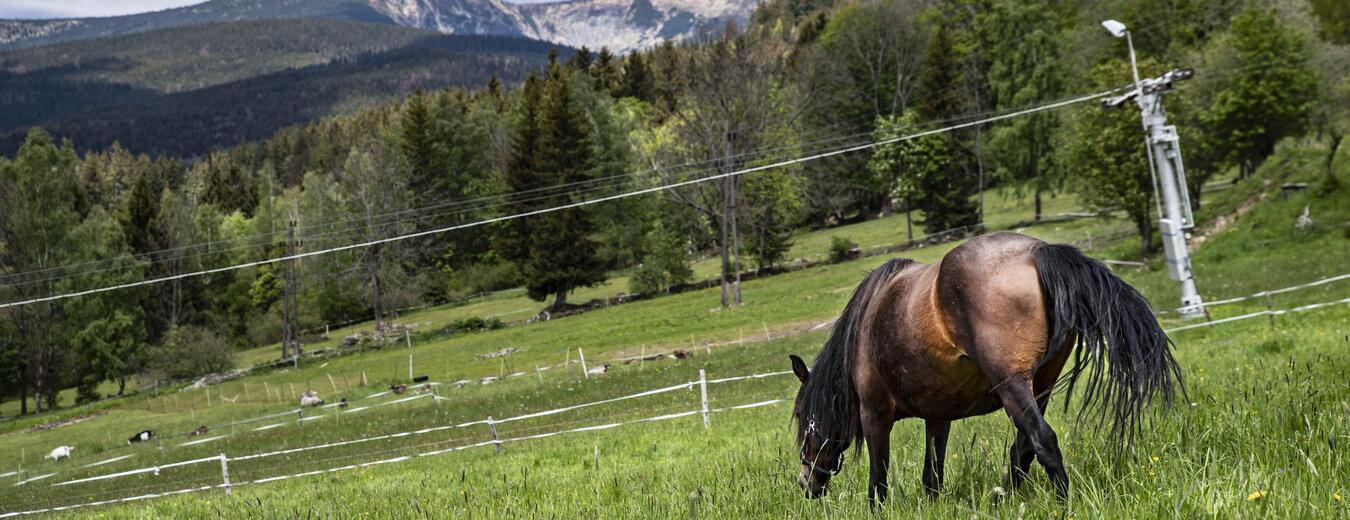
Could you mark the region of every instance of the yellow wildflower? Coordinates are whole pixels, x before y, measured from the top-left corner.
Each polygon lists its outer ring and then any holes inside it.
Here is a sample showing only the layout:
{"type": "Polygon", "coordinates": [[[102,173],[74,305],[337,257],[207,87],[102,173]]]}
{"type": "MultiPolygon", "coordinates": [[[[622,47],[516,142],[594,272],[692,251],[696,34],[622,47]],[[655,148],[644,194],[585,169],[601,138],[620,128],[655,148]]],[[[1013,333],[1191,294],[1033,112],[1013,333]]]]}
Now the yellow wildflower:
{"type": "Polygon", "coordinates": [[[1334,501],[1339,502],[1342,500],[1341,494],[1337,493],[1333,493],[1332,497],[1334,501]]]}
{"type": "Polygon", "coordinates": [[[1262,499],[1267,496],[1267,492],[1263,490],[1256,490],[1247,496],[1247,501],[1256,501],[1262,499]]]}

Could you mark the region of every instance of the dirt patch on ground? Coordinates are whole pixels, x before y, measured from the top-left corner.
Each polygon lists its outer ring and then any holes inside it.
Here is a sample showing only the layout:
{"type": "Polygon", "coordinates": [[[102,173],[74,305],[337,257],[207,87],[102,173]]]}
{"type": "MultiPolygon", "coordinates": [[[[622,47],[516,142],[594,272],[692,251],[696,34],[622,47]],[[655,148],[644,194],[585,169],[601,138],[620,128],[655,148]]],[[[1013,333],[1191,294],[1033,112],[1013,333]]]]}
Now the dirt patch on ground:
{"type": "Polygon", "coordinates": [[[51,422],[40,424],[29,428],[25,431],[32,432],[50,430],[75,424],[96,418],[107,413],[106,410],[89,415],[51,422]]]}
{"type": "MultiPolygon", "coordinates": [[[[1235,211],[1217,218],[1208,226],[1200,232],[1191,237],[1188,243],[1189,248],[1193,250],[1197,248],[1211,237],[1225,230],[1237,221],[1239,217],[1255,208],[1258,204],[1266,198],[1268,192],[1264,190],[1243,202],[1235,211]]],[[[1264,183],[1267,188],[1274,182],[1270,179],[1266,179],[1264,183]]]]}

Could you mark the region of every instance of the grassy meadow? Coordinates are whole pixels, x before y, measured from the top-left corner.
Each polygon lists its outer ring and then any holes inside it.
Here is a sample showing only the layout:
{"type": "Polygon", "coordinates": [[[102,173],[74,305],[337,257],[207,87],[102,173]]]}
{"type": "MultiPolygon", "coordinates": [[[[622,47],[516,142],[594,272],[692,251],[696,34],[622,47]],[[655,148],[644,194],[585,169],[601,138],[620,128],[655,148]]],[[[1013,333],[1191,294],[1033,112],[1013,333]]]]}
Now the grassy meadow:
{"type": "MultiPolygon", "coordinates": [[[[744,306],[724,311],[715,290],[696,291],[616,306],[558,320],[451,337],[415,334],[412,350],[400,345],[331,359],[304,359],[299,368],[264,371],[205,390],[149,392],[0,426],[0,511],[16,511],[220,484],[220,466],[213,462],[60,487],[60,482],[227,453],[230,457],[387,435],[581,404],[692,381],[705,368],[710,379],[785,370],[788,352],[812,358],[828,331],[813,328],[835,316],[863,273],[886,260],[876,256],[746,282],[744,306]],[[303,424],[293,415],[243,422],[294,408],[296,394],[308,388],[353,401],[351,411],[309,410],[303,424]],[[409,353],[415,373],[439,382],[434,397],[375,396],[390,383],[407,381],[409,353]],[[676,349],[693,352],[688,359],[622,364],[620,358],[676,349]],[[579,374],[578,348],[590,364],[612,363],[610,373],[587,380],[579,374]],[[124,439],[146,427],[164,433],[157,442],[128,446],[124,439]],[[77,448],[72,459],[53,463],[40,456],[62,443],[77,448]],[[84,420],[39,432],[34,425],[59,419],[84,420]],[[182,435],[201,425],[211,426],[205,438],[182,435]],[[508,347],[520,349],[507,357],[481,357],[508,347]]],[[[955,423],[947,460],[947,490],[935,499],[921,493],[922,422],[902,421],[893,434],[892,498],[880,513],[885,517],[1350,517],[1350,376],[1350,304],[1173,333],[1190,394],[1169,409],[1155,409],[1130,448],[1056,405],[1048,420],[1059,431],[1073,488],[1068,502],[1058,502],[1039,468],[1020,491],[996,498],[1014,429],[1001,413],[955,423]]],[[[506,444],[500,455],[488,446],[304,477],[235,486],[233,498],[215,490],[65,513],[123,518],[166,517],[603,517],[612,518],[871,517],[865,498],[866,462],[848,462],[825,500],[806,501],[793,483],[798,466],[786,403],[713,413],[707,430],[698,414],[506,444]]],[[[1193,255],[1201,292],[1212,301],[1350,272],[1350,173],[1341,160],[1341,189],[1328,192],[1316,170],[1320,149],[1291,147],[1279,152],[1257,176],[1208,194],[1198,218],[1206,223],[1260,198],[1250,211],[1207,239],[1193,255]],[[1308,190],[1281,195],[1280,182],[1309,182],[1308,190]],[[1305,230],[1293,225],[1306,206],[1315,223],[1305,230]]],[[[484,442],[490,434],[479,424],[229,463],[235,483],[379,461],[484,442]]],[[[495,425],[504,439],[698,410],[697,387],[495,425]]],[[[1085,219],[1025,228],[1021,231],[1053,241],[1079,243],[1097,258],[1138,259],[1137,241],[1121,220],[1085,219]]],[[[405,313],[397,320],[427,331],[468,315],[521,321],[541,305],[509,292],[475,303],[405,313]]],[[[901,216],[800,235],[790,259],[823,254],[832,236],[846,236],[866,249],[905,241],[901,216]]],[[[708,385],[711,409],[791,398],[797,383],[790,375],[708,385]]],[[[1156,257],[1145,268],[1121,267],[1117,271],[1162,310],[1177,305],[1176,289],[1156,257]]],[[[1350,280],[1273,296],[1268,305],[1280,309],[1350,297],[1350,280]]],[[[992,228],[1005,228],[1029,217],[1029,201],[994,193],[986,200],[992,228]]],[[[1267,309],[1267,299],[1256,299],[1212,309],[1212,318],[1223,318],[1267,309]]],[[[956,244],[944,244],[907,251],[904,256],[931,263],[956,244]]],[[[275,346],[241,353],[242,367],[276,357],[275,346]]],[[[573,300],[625,291],[628,283],[620,277],[573,300]]],[[[1049,199],[1047,214],[1078,210],[1071,197],[1049,199]]],[[[695,269],[704,278],[715,265],[703,259],[695,269]]],[[[329,333],[333,342],[365,324],[329,333]]],[[[1181,324],[1163,315],[1165,328],[1181,324]]]]}

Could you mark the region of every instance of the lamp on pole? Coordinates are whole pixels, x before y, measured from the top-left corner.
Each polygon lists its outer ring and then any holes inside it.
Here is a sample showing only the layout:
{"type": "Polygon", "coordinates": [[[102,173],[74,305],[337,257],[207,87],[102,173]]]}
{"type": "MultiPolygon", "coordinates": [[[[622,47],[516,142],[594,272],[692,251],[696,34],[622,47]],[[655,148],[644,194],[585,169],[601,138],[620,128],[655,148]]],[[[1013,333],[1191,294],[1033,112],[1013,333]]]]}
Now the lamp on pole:
{"type": "Polygon", "coordinates": [[[1206,314],[1191,265],[1185,231],[1194,225],[1176,128],[1167,124],[1161,94],[1173,86],[1174,82],[1190,78],[1194,74],[1190,69],[1174,70],[1160,77],[1141,80],[1129,30],[1124,24],[1115,20],[1102,21],[1102,26],[1115,37],[1126,38],[1135,87],[1134,91],[1118,97],[1104,100],[1106,106],[1119,106],[1129,100],[1134,100],[1140,109],[1146,140],[1150,171],[1153,176],[1155,200],[1160,199],[1159,224],[1170,278],[1179,282],[1182,306],[1178,309],[1183,318],[1202,317],[1206,314]]]}

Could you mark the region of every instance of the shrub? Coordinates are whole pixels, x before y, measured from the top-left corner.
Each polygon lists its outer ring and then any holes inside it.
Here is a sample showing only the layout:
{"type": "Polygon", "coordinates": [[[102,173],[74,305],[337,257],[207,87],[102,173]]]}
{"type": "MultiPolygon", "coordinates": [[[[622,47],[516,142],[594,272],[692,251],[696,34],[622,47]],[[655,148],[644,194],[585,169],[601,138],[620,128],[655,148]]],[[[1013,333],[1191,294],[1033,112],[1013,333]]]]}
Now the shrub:
{"type": "Polygon", "coordinates": [[[846,261],[858,257],[860,254],[858,244],[844,237],[834,236],[831,240],[829,254],[831,261],[836,263],[846,261]]]}
{"type": "Polygon", "coordinates": [[[159,377],[171,379],[196,377],[207,374],[223,372],[233,368],[233,350],[226,339],[206,328],[193,326],[172,329],[161,344],[155,347],[151,355],[150,370],[159,377]]]}

